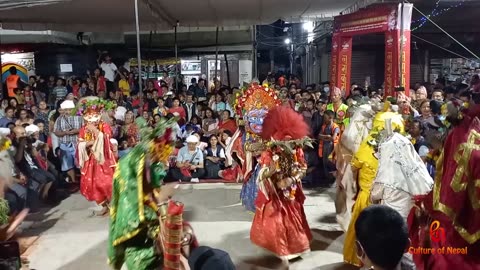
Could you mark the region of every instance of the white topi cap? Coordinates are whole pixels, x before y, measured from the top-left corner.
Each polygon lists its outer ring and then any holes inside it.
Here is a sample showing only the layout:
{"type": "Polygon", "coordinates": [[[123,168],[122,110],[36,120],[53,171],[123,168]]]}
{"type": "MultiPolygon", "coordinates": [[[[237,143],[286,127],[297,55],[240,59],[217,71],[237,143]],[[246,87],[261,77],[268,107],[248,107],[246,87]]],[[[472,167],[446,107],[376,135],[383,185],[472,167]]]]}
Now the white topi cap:
{"type": "Polygon", "coordinates": [[[191,135],[187,137],[186,140],[187,143],[198,143],[199,141],[198,137],[194,135],[191,135]]]}
{"type": "Polygon", "coordinates": [[[31,124],[32,125],[28,125],[25,129],[27,137],[28,136],[30,136],[36,132],[39,132],[39,130],[38,126],[31,124]]]}
{"type": "Polygon", "coordinates": [[[75,105],[73,101],[71,100],[66,100],[62,102],[60,106],[61,109],[74,109],[75,107],[75,105]]]}
{"type": "Polygon", "coordinates": [[[0,128],[0,136],[7,136],[11,134],[11,130],[8,128],[0,128]]]}

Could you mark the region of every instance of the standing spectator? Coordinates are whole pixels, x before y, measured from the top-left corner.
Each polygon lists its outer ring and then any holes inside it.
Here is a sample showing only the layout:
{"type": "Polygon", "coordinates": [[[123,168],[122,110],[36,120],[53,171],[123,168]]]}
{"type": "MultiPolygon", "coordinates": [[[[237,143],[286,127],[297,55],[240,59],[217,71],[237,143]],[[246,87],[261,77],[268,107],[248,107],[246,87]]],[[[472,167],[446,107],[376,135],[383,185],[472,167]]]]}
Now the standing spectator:
{"type": "Polygon", "coordinates": [[[104,59],[102,63],[100,63],[100,66],[103,70],[106,81],[106,89],[108,93],[115,91],[115,87],[114,83],[117,71],[117,66],[111,61],[111,57],[108,54],[104,56],[104,59]]]}
{"type": "Polygon", "coordinates": [[[204,79],[200,79],[198,82],[197,86],[193,88],[193,92],[195,97],[196,97],[198,102],[204,101],[207,100],[207,89],[205,85],[205,81],[204,79]]]}
{"type": "Polygon", "coordinates": [[[189,93],[190,92],[194,92],[193,91],[197,86],[197,80],[194,76],[191,80],[191,84],[188,88],[189,93]]]}
{"type": "Polygon", "coordinates": [[[323,99],[321,99],[317,101],[316,108],[317,110],[313,113],[312,120],[312,132],[313,138],[318,138],[318,136],[320,132],[323,125],[324,114],[326,110],[326,106],[327,102],[323,99]]]}
{"type": "Polygon", "coordinates": [[[56,85],[56,87],[52,89],[52,94],[56,103],[61,100],[62,100],[67,96],[68,92],[67,88],[65,86],[64,80],[62,79],[58,79],[56,85]]]}
{"type": "Polygon", "coordinates": [[[124,72],[120,73],[121,78],[118,84],[118,87],[121,92],[122,92],[123,96],[128,97],[130,96],[130,85],[128,81],[128,74],[127,72],[124,72]]]}
{"type": "Polygon", "coordinates": [[[77,144],[78,134],[83,122],[82,117],[78,116],[71,116],[71,110],[75,108],[75,104],[71,101],[68,100],[61,103],[60,107],[62,111],[61,115],[56,119],[54,127],[54,131],[55,135],[59,138],[61,155],[60,156],[62,162],[61,170],[67,173],[71,181],[76,182],[75,171],[75,155],[77,144]]]}
{"type": "Polygon", "coordinates": [[[10,74],[6,79],[6,84],[8,92],[8,97],[11,98],[15,97],[15,89],[17,89],[22,86],[20,85],[21,81],[19,75],[17,75],[17,71],[16,67],[12,66],[9,69],[10,74]]]}
{"type": "Polygon", "coordinates": [[[306,101],[306,105],[303,107],[302,114],[304,120],[312,130],[313,127],[313,121],[312,123],[315,106],[315,100],[313,99],[309,99],[306,101]]]}
{"type": "Polygon", "coordinates": [[[339,126],[333,121],[335,114],[332,110],[326,110],[324,117],[324,122],[321,129],[319,136],[319,145],[318,156],[322,159],[324,172],[326,178],[329,179],[334,178],[332,174],[335,170],[335,162],[334,151],[335,147],[338,142],[339,138],[340,130],[339,126]]]}

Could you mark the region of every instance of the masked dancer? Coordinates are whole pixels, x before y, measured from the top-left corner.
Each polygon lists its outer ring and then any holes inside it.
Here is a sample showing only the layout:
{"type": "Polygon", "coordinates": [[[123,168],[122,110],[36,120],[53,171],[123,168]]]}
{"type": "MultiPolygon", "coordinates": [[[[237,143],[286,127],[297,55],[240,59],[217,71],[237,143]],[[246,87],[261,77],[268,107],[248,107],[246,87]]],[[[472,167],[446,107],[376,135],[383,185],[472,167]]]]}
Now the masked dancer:
{"type": "Polygon", "coordinates": [[[310,243],[312,236],[305,215],[303,205],[306,197],[303,192],[301,180],[305,175],[307,167],[303,151],[303,147],[310,146],[311,140],[307,137],[309,133],[309,127],[304,121],[302,116],[291,109],[283,106],[279,106],[270,110],[264,121],[261,136],[264,141],[265,149],[262,153],[259,162],[260,169],[258,182],[259,188],[258,196],[255,203],[256,210],[250,234],[251,241],[255,244],[272,252],[286,262],[310,251],[310,243]]]}
{"type": "Polygon", "coordinates": [[[77,156],[78,164],[81,170],[81,177],[80,190],[82,195],[89,201],[94,201],[103,207],[101,211],[94,213],[97,215],[104,215],[108,213],[108,204],[111,198],[113,174],[116,164],[116,159],[113,152],[114,147],[111,141],[112,135],[111,127],[101,119],[101,115],[105,111],[113,109],[115,105],[111,102],[96,98],[88,98],[80,101],[75,112],[78,115],[83,115],[84,125],[79,129],[77,156]]]}

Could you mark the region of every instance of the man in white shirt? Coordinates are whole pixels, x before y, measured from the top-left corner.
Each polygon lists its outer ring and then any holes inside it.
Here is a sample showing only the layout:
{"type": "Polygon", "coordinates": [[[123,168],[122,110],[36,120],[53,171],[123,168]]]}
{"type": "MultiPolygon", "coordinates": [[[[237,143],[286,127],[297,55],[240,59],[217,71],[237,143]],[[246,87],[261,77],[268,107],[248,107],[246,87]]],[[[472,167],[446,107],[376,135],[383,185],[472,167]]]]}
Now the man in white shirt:
{"type": "Polygon", "coordinates": [[[204,157],[202,152],[197,146],[200,140],[194,135],[190,135],[186,140],[187,145],[181,148],[178,153],[176,160],[176,166],[173,168],[171,168],[171,174],[173,178],[185,182],[191,182],[198,183],[200,178],[205,175],[204,162],[204,157]]]}
{"type": "Polygon", "coordinates": [[[111,57],[107,54],[104,58],[104,60],[100,65],[101,69],[104,71],[106,82],[107,90],[108,94],[113,91],[115,91],[115,87],[114,83],[116,75],[118,70],[116,65],[111,61],[111,57]]]}

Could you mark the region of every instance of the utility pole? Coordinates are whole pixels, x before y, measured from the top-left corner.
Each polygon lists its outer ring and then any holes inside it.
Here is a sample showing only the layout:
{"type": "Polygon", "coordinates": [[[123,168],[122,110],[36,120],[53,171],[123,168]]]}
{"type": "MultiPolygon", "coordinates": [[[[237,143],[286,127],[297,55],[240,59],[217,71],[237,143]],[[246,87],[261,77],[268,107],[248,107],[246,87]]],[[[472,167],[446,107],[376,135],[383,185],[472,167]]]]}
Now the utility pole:
{"type": "Polygon", "coordinates": [[[252,43],[253,47],[252,54],[252,64],[253,78],[258,78],[257,69],[257,32],[256,25],[253,25],[252,28],[252,43]]]}
{"type": "Polygon", "coordinates": [[[294,26],[292,22],[291,27],[291,38],[290,51],[291,49],[290,58],[290,74],[293,75],[294,73],[294,51],[295,47],[294,46],[295,42],[294,37],[294,26]]]}

